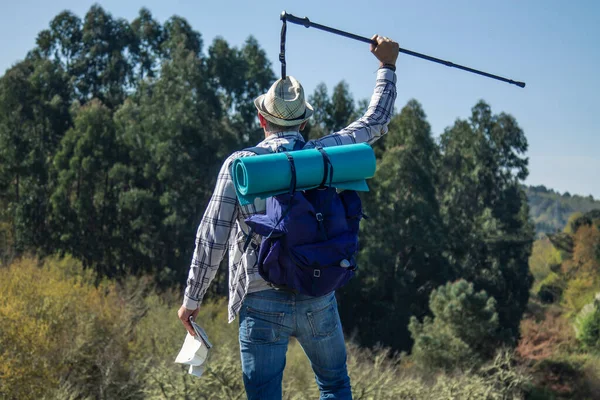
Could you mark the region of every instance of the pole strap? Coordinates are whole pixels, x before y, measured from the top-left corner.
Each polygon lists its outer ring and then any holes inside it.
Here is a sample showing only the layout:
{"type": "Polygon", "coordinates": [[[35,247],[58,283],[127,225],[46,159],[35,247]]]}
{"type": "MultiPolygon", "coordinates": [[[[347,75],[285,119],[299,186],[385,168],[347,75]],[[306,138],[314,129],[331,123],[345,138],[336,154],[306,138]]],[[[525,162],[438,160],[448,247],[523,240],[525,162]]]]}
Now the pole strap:
{"type": "Polygon", "coordinates": [[[279,59],[281,63],[281,75],[283,80],[287,79],[286,78],[286,67],[285,52],[286,32],[287,28],[286,19],[282,18],[283,23],[281,31],[281,35],[280,50],[279,59]]]}

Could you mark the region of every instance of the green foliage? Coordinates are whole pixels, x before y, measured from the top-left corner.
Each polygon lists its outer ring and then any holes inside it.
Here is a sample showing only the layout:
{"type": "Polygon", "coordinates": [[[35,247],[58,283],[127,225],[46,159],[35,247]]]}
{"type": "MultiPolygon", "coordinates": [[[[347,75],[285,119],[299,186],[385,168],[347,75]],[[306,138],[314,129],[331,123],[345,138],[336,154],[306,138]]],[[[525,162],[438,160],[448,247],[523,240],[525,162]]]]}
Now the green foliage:
{"type": "MultiPolygon", "coordinates": [[[[317,86],[313,94],[308,97],[309,103],[313,106],[314,112],[313,116],[308,126],[303,133],[307,139],[315,139],[320,137],[342,129],[361,116],[357,111],[354,100],[350,92],[348,85],[345,81],[341,81],[332,89],[334,90],[330,98],[326,85],[322,83],[317,86]]],[[[366,107],[363,107],[362,113],[366,111],[366,107]]]]}
{"type": "MultiPolygon", "coordinates": [[[[78,260],[50,258],[39,266],[27,258],[0,270],[0,398],[243,398],[235,325],[227,325],[223,301],[205,302],[200,317],[217,346],[205,376],[199,381],[172,362],[185,333],[175,315],[181,291],[156,293],[140,279],[127,276],[148,273],[164,287],[185,281],[198,221],[211,193],[220,164],[229,153],[262,139],[251,100],[265,91],[276,77],[264,50],[252,36],[238,49],[217,37],[204,52],[203,38],[184,18],[174,16],[161,23],[144,7],[131,22],[115,17],[96,4],[81,18],[68,11],[60,12],[38,36],[35,47],[0,78],[0,262],[5,265],[25,254],[70,254],[78,260]]],[[[375,146],[379,169],[363,202],[369,218],[363,222],[358,276],[338,294],[345,328],[367,349],[350,344],[348,364],[357,399],[520,398],[524,379],[506,352],[487,363],[499,343],[515,344],[534,276],[539,296],[560,302],[570,314],[578,313],[600,288],[600,211],[587,212],[600,206],[592,197],[560,195],[543,187],[523,187],[527,173],[526,138],[512,115],[494,114],[483,100],[474,106],[470,119],[455,121],[436,143],[421,105],[413,99],[390,121],[388,137],[375,146]],[[457,375],[422,376],[411,364],[376,346],[380,342],[394,351],[411,349],[411,332],[415,339],[413,358],[421,365],[454,366],[472,363],[474,370],[457,375]],[[531,248],[534,230],[538,232],[554,232],[531,248]],[[456,278],[472,282],[441,285],[456,278]]],[[[366,111],[368,100],[355,102],[348,86],[343,80],[329,93],[323,84],[308,98],[315,108],[314,119],[305,134],[312,139],[343,127],[366,111]]],[[[313,374],[299,344],[291,341],[284,384],[284,399],[317,397],[313,374]]],[[[593,347],[597,330],[596,313],[581,313],[579,319],[586,349],[593,347]]],[[[226,269],[222,268],[212,292],[227,293],[226,269]]],[[[570,369],[580,374],[584,364],[570,369]]],[[[589,375],[598,376],[592,362],[589,375]]]]}
{"type": "Polygon", "coordinates": [[[576,335],[584,350],[588,350],[594,352],[600,352],[600,296],[598,293],[594,300],[590,303],[584,306],[576,317],[574,324],[576,335]]]}
{"type": "Polygon", "coordinates": [[[113,264],[113,252],[111,244],[114,233],[118,231],[116,223],[116,200],[119,189],[111,178],[111,171],[115,163],[122,157],[116,143],[115,130],[110,111],[96,100],[76,111],[74,126],[65,135],[54,158],[53,166],[57,176],[57,182],[51,197],[53,232],[61,235],[55,239],[64,250],[83,260],[88,265],[98,263],[98,270],[104,274],[112,275],[109,266],[113,264]]]}
{"type": "Polygon", "coordinates": [[[440,199],[440,208],[444,223],[448,228],[448,256],[454,276],[471,281],[477,290],[483,290],[496,299],[500,326],[504,329],[504,336],[507,343],[514,343],[518,337],[519,322],[527,304],[533,279],[529,271],[528,261],[534,236],[533,227],[529,221],[527,201],[520,182],[527,176],[527,160],[523,155],[527,148],[527,142],[524,134],[513,117],[503,113],[494,115],[487,103],[480,101],[472,110],[472,117],[468,120],[458,120],[441,136],[440,199]]]}
{"type": "Polygon", "coordinates": [[[190,50],[178,49],[174,59],[163,62],[159,79],[150,83],[144,83],[136,94],[131,96],[114,115],[119,143],[127,152],[121,163],[116,164],[112,175],[122,188],[118,196],[121,243],[129,243],[135,251],[124,261],[132,267],[142,264],[163,271],[163,278],[178,280],[182,278],[190,255],[189,243],[193,243],[196,229],[195,220],[199,218],[213,188],[219,165],[236,142],[232,133],[212,117],[221,115],[219,100],[207,81],[207,71],[203,61],[190,50]]]}
{"type": "Polygon", "coordinates": [[[360,327],[357,334],[361,343],[372,345],[380,342],[398,349],[409,350],[410,338],[407,326],[411,315],[423,315],[428,312],[428,298],[432,289],[447,281],[448,277],[447,263],[442,254],[445,241],[445,228],[442,222],[436,195],[436,170],[435,161],[439,156],[423,111],[419,103],[413,100],[402,109],[401,113],[393,118],[389,135],[384,143],[385,149],[374,178],[370,183],[371,191],[363,196],[365,211],[369,218],[362,223],[359,269],[357,275],[348,288],[341,290],[342,318],[360,327]],[[399,147],[398,143],[405,143],[406,147],[399,147]]]}
{"type": "Polygon", "coordinates": [[[12,225],[6,222],[0,222],[0,266],[9,264],[12,260],[14,256],[14,252],[13,251],[14,247],[13,230],[12,225]]]}
{"type": "Polygon", "coordinates": [[[583,307],[594,299],[594,295],[598,290],[598,284],[593,280],[586,277],[578,277],[568,281],[565,289],[562,295],[562,304],[567,309],[570,314],[575,314],[580,311],[583,307]]]}
{"type": "Polygon", "coordinates": [[[434,317],[426,317],[421,324],[415,317],[411,318],[409,329],[415,342],[412,351],[412,357],[419,366],[425,369],[434,370],[439,368],[450,370],[457,368],[466,368],[479,365],[485,360],[492,356],[499,340],[498,336],[498,315],[495,308],[497,302],[483,291],[475,294],[473,284],[461,280],[454,283],[449,283],[433,291],[430,298],[430,307],[434,317]]]}
{"type": "MultiPolygon", "coordinates": [[[[209,57],[202,55],[202,38],[183,18],[175,16],[160,24],[146,8],[131,22],[115,18],[98,5],[93,5],[82,19],[67,11],[59,13],[38,36],[37,45],[23,62],[16,65],[0,78],[0,222],[9,225],[11,249],[6,254],[19,254],[23,252],[72,254],[105,275],[113,276],[144,271],[160,271],[156,278],[164,284],[182,281],[188,266],[198,220],[214,186],[217,171],[223,159],[232,151],[258,138],[252,99],[267,89],[274,77],[265,53],[251,36],[242,47],[225,54],[209,51],[209,57]],[[235,68],[220,68],[232,59],[235,68]]],[[[221,38],[212,47],[227,45],[221,38]]]]}
{"type": "MultiPolygon", "coordinates": [[[[202,37],[185,19],[175,15],[160,23],[144,8],[130,21],[115,17],[96,4],[81,18],[68,11],[59,13],[38,36],[36,46],[25,59],[0,78],[0,226],[9,250],[1,252],[5,262],[26,252],[41,254],[71,254],[105,278],[151,273],[162,288],[185,282],[198,222],[213,189],[219,167],[229,153],[262,139],[251,100],[265,92],[275,78],[265,51],[252,36],[235,48],[219,37],[205,48],[202,37]]],[[[352,284],[340,292],[341,312],[347,332],[355,332],[360,343],[372,346],[380,342],[397,350],[409,350],[412,344],[407,327],[411,316],[422,318],[430,313],[428,299],[432,290],[450,280],[464,278],[497,299],[499,321],[509,343],[518,336],[518,321],[526,304],[531,280],[526,268],[533,232],[527,220],[528,210],[520,182],[527,176],[524,135],[511,115],[494,115],[483,101],[476,105],[469,121],[457,121],[436,143],[421,105],[412,99],[391,121],[387,137],[375,146],[380,169],[371,183],[372,191],[364,196],[366,213],[371,217],[363,222],[359,271],[352,284]]],[[[309,98],[317,110],[308,136],[314,138],[345,126],[368,107],[368,101],[355,102],[348,86],[343,80],[329,92],[323,84],[309,98]]],[[[227,293],[227,269],[221,269],[213,292],[227,293]]]]}
{"type": "Polygon", "coordinates": [[[155,20],[148,9],[142,8],[139,12],[138,17],[132,21],[130,26],[132,33],[130,48],[131,56],[131,64],[135,66],[133,70],[137,69],[136,79],[141,81],[147,78],[155,78],[157,70],[157,65],[161,55],[161,48],[165,38],[163,28],[158,21],[155,20]]]}
{"type": "Polygon", "coordinates": [[[353,121],[355,116],[354,114],[355,110],[354,101],[350,92],[348,85],[345,81],[340,81],[333,89],[331,100],[331,108],[328,112],[329,116],[327,123],[327,125],[330,131],[337,131],[342,129],[353,121]]]}
{"type": "Polygon", "coordinates": [[[0,203],[0,219],[12,223],[14,251],[18,252],[28,249],[41,252],[49,251],[52,247],[46,240],[49,188],[52,184],[49,172],[52,157],[71,120],[69,113],[70,97],[70,83],[61,66],[51,61],[32,57],[15,65],[0,79],[0,203]]]}
{"type": "MultiPolygon", "coordinates": [[[[77,53],[77,57],[73,59],[73,67],[78,76],[75,84],[80,102],[85,102],[94,98],[98,99],[110,108],[114,108],[121,104],[126,96],[126,86],[132,79],[133,69],[126,56],[132,37],[128,22],[123,19],[115,19],[100,6],[96,4],[92,6],[83,19],[81,29],[81,40],[78,44],[81,50],[77,53]]],[[[73,30],[69,34],[76,34],[75,28],[73,30]]]]}
{"type": "Polygon", "coordinates": [[[536,283],[543,281],[561,262],[561,256],[559,251],[555,248],[547,237],[542,237],[534,242],[531,255],[529,259],[529,267],[536,283]]]}
{"type": "Polygon", "coordinates": [[[264,133],[257,124],[256,111],[253,100],[267,90],[275,79],[270,62],[255,38],[250,36],[240,49],[230,47],[224,39],[217,37],[208,50],[209,58],[207,62],[208,72],[220,86],[218,92],[223,108],[231,113],[232,117],[229,122],[231,129],[241,135],[242,145],[252,146],[264,138],[264,133]]]}

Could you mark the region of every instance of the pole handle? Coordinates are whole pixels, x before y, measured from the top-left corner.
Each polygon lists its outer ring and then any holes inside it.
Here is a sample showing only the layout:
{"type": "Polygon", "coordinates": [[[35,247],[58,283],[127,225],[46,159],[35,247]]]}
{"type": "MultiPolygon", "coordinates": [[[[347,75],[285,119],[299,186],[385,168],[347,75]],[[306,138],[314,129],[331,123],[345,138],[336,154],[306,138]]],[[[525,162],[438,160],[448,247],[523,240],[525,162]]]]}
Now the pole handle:
{"type": "Polygon", "coordinates": [[[308,17],[300,18],[286,12],[287,11],[282,11],[280,18],[283,21],[287,21],[295,24],[302,25],[308,28],[312,25],[308,17]]]}
{"type": "Polygon", "coordinates": [[[284,10],[281,14],[280,19],[283,21],[287,21],[296,24],[301,25],[307,28],[313,27],[324,31],[343,36],[352,39],[375,45],[376,47],[377,42],[369,38],[357,35],[337,29],[309,21],[308,17],[300,18],[288,13],[284,10]]]}

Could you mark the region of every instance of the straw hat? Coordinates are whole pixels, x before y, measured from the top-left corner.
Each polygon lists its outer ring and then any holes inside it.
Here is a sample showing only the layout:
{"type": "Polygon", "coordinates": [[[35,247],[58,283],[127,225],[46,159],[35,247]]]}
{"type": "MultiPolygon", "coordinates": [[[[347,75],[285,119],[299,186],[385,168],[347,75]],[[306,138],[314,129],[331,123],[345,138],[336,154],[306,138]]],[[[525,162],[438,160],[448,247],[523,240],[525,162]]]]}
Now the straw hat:
{"type": "Polygon", "coordinates": [[[293,76],[287,76],[285,80],[281,79],[277,80],[270,88],[267,93],[255,98],[254,103],[258,111],[269,121],[280,126],[293,126],[298,125],[309,119],[313,113],[313,109],[311,105],[305,101],[304,91],[300,83],[293,76]]]}

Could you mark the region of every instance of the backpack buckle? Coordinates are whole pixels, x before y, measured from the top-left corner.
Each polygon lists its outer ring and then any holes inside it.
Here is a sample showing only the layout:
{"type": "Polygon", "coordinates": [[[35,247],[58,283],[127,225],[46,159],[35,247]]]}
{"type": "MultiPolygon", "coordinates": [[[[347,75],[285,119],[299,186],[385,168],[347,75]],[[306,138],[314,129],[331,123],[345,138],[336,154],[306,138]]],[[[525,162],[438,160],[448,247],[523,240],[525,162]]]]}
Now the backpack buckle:
{"type": "Polygon", "coordinates": [[[319,278],[321,276],[321,272],[320,269],[315,269],[313,272],[313,276],[317,278],[319,278]]]}

